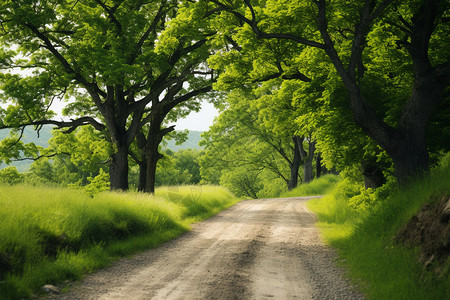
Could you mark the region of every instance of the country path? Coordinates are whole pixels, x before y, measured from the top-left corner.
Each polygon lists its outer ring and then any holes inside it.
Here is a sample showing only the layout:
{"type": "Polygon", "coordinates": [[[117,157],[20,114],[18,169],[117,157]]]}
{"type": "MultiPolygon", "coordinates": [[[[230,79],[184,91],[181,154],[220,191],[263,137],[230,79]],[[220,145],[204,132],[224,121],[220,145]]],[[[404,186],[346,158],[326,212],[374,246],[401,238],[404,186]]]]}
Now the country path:
{"type": "Polygon", "coordinates": [[[193,230],[159,247],[120,261],[109,267],[87,276],[67,293],[47,297],[53,299],[238,299],[363,299],[362,295],[355,291],[342,276],[342,271],[333,265],[337,256],[332,249],[324,246],[314,225],[317,217],[305,207],[305,202],[313,197],[250,200],[243,201],[211,218],[193,226],[193,230]]]}

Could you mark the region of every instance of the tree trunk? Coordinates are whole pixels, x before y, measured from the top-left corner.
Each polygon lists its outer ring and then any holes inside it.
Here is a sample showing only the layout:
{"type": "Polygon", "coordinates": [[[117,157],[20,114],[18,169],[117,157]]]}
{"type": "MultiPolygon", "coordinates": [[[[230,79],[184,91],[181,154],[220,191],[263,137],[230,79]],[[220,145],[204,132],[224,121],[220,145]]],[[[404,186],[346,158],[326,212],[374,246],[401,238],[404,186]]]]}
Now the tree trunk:
{"type": "Polygon", "coordinates": [[[364,179],[365,189],[372,188],[377,188],[383,185],[386,181],[385,176],[384,178],[383,170],[376,161],[365,161],[362,163],[363,175],[364,179]]]}
{"type": "Polygon", "coordinates": [[[308,154],[304,161],[304,182],[306,183],[310,182],[314,179],[313,170],[313,162],[315,150],[315,142],[310,141],[309,144],[308,154]]]}
{"type": "Polygon", "coordinates": [[[145,154],[144,154],[147,165],[146,177],[145,192],[154,194],[155,190],[156,173],[157,163],[163,156],[158,150],[160,144],[164,136],[170,132],[174,130],[174,125],[167,128],[161,128],[163,118],[159,118],[159,119],[155,117],[150,123],[149,133],[148,131],[147,138],[145,148],[145,154]]]}
{"type": "Polygon", "coordinates": [[[322,157],[320,152],[318,152],[316,158],[316,178],[318,178],[324,174],[326,174],[328,170],[327,169],[323,164],[322,166],[322,157]]]}
{"type": "Polygon", "coordinates": [[[145,188],[147,180],[147,161],[144,157],[141,162],[138,163],[139,167],[139,172],[138,187],[138,191],[141,192],[145,192],[145,188]]]}
{"type": "Polygon", "coordinates": [[[129,189],[128,182],[128,146],[117,147],[117,153],[113,154],[111,163],[110,168],[110,190],[121,190],[125,191],[129,189]]]}
{"type": "Polygon", "coordinates": [[[312,165],[315,149],[315,143],[313,142],[309,142],[308,153],[304,150],[302,142],[304,138],[298,138],[297,142],[299,149],[300,155],[303,162],[304,178],[304,183],[306,183],[310,182],[314,178],[313,173],[313,163],[312,165]]]}
{"type": "Polygon", "coordinates": [[[428,171],[429,171],[429,156],[426,144],[426,139],[425,134],[413,133],[415,134],[405,134],[401,139],[399,138],[395,145],[394,150],[389,152],[394,164],[395,174],[400,186],[405,186],[410,179],[415,176],[420,176],[428,171]]]}
{"type": "Polygon", "coordinates": [[[302,140],[303,139],[297,136],[293,136],[295,137],[292,137],[294,143],[294,147],[293,152],[294,156],[292,161],[293,162],[289,164],[290,170],[290,179],[288,183],[288,190],[291,190],[298,186],[298,171],[300,166],[301,160],[301,156],[300,152],[299,145],[301,145],[302,140]]]}
{"type": "Polygon", "coordinates": [[[144,192],[154,194],[155,190],[156,174],[156,170],[158,161],[164,156],[158,152],[157,148],[152,150],[148,149],[147,148],[146,155],[147,166],[146,171],[146,176],[145,187],[144,192]]]}

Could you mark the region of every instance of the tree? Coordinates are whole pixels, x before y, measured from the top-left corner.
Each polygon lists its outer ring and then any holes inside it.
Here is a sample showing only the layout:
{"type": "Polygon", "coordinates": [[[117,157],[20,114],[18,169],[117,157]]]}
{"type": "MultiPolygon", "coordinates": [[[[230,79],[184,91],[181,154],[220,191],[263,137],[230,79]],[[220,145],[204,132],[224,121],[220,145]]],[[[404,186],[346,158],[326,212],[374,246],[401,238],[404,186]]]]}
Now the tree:
{"type": "MultiPolygon", "coordinates": [[[[426,131],[429,120],[434,110],[443,99],[450,80],[449,45],[447,35],[443,32],[448,32],[448,0],[435,1],[431,0],[399,2],[391,0],[358,2],[350,5],[345,1],[328,2],[324,0],[314,0],[309,3],[303,2],[289,2],[267,1],[255,4],[248,0],[233,2],[210,0],[207,5],[211,14],[219,14],[218,19],[230,21],[230,16],[235,17],[234,25],[241,29],[230,30],[230,25],[221,27],[229,34],[244,36],[251,30],[257,39],[279,39],[288,40],[304,49],[311,47],[324,51],[346,89],[354,120],[373,140],[385,150],[393,160],[396,176],[400,184],[404,185],[410,176],[427,171],[429,167],[429,157],[426,141],[426,131]],[[373,63],[382,56],[375,53],[367,46],[373,32],[379,30],[387,30],[393,38],[383,41],[386,48],[403,47],[407,52],[409,61],[412,65],[414,75],[409,98],[399,104],[401,108],[398,116],[394,121],[388,122],[385,116],[380,116],[364,94],[363,87],[370,71],[365,66],[368,59],[373,63]]],[[[249,38],[250,44],[239,43],[240,47],[254,47],[249,38]]]]}
{"type": "Polygon", "coordinates": [[[170,106],[162,105],[160,99],[163,94],[171,95],[169,102],[188,94],[194,91],[200,84],[199,75],[195,76],[196,68],[201,62],[201,57],[207,54],[204,48],[208,34],[194,29],[173,32],[177,35],[161,34],[166,28],[166,22],[176,16],[180,3],[172,0],[157,0],[148,2],[136,0],[112,1],[93,0],[83,1],[4,1],[0,7],[1,39],[4,46],[1,50],[1,67],[10,70],[17,69],[34,70],[26,76],[10,73],[1,74],[3,98],[13,102],[0,124],[2,128],[32,125],[53,124],[59,127],[69,127],[69,132],[80,126],[90,125],[99,130],[106,130],[113,149],[110,162],[111,189],[128,189],[128,155],[130,146],[142,128],[155,115],[164,114],[157,109],[170,106]],[[55,99],[62,99],[71,96],[76,96],[75,104],[69,105],[67,112],[77,112],[78,118],[69,122],[51,120],[52,114],[49,108],[55,99]]]}
{"type": "MultiPolygon", "coordinates": [[[[165,97],[154,107],[149,115],[149,124],[146,136],[142,129],[137,138],[137,147],[141,155],[134,155],[136,161],[140,167],[140,181],[138,189],[145,192],[154,193],[155,187],[157,163],[163,156],[159,151],[159,147],[164,137],[169,133],[175,130],[175,126],[163,128],[163,124],[168,114],[178,105],[194,98],[199,94],[209,92],[212,88],[211,84],[204,87],[185,94],[178,97],[174,97],[174,93],[167,93],[165,97]]],[[[182,85],[179,86],[180,90],[182,85]]]]}
{"type": "Polygon", "coordinates": [[[312,161],[314,156],[314,151],[305,152],[303,144],[304,139],[295,135],[295,129],[292,125],[294,117],[289,97],[282,99],[277,90],[270,92],[272,84],[267,84],[259,89],[252,90],[233,90],[227,97],[228,106],[208,132],[204,133],[204,144],[207,151],[201,161],[203,179],[216,183],[225,182],[231,185],[238,182],[241,177],[234,173],[245,170],[249,174],[253,174],[255,178],[251,180],[245,180],[246,184],[238,187],[240,194],[245,194],[250,197],[255,196],[265,186],[256,180],[260,177],[267,177],[268,173],[272,173],[271,177],[284,179],[288,189],[296,188],[299,176],[299,168],[303,162],[310,166],[304,169],[310,172],[303,175],[311,181],[312,177],[312,161]],[[302,161],[302,156],[307,157],[309,161],[302,161]]]}
{"type": "MultiPolygon", "coordinates": [[[[311,82],[310,78],[300,73],[292,67],[295,63],[293,56],[298,50],[296,46],[284,41],[266,41],[250,46],[249,49],[236,45],[241,41],[248,45],[253,42],[243,41],[252,38],[252,34],[241,33],[231,39],[232,29],[231,33],[226,30],[216,38],[216,47],[230,49],[227,52],[220,50],[208,60],[211,67],[220,72],[220,76],[214,86],[218,89],[236,92],[240,94],[229,97],[227,101],[233,101],[232,106],[239,106],[240,112],[249,115],[245,124],[249,133],[256,134],[261,141],[268,144],[285,159],[290,169],[290,177],[285,179],[290,190],[297,186],[299,168],[303,163],[306,182],[312,180],[313,176],[314,141],[309,138],[304,138],[303,132],[299,137],[300,129],[292,126],[297,115],[296,111],[292,106],[295,88],[291,85],[282,86],[282,82],[311,82]],[[308,141],[311,145],[306,152],[303,147],[303,141],[308,141]]],[[[240,121],[246,121],[242,117],[240,121]]]]}

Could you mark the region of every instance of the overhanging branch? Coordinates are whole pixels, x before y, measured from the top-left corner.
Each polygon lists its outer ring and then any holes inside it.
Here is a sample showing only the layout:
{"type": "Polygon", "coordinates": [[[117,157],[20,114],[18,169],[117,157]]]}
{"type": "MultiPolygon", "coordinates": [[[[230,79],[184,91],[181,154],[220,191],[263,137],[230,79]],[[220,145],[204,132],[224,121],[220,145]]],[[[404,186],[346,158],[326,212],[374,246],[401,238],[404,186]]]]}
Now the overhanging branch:
{"type": "Polygon", "coordinates": [[[0,129],[17,128],[23,128],[27,126],[33,126],[54,125],[60,128],[68,128],[64,133],[71,133],[77,128],[81,126],[90,125],[94,127],[95,129],[100,131],[106,129],[106,126],[96,120],[92,117],[81,117],[81,118],[69,121],[44,120],[33,121],[16,125],[6,125],[0,126],[0,129]]]}

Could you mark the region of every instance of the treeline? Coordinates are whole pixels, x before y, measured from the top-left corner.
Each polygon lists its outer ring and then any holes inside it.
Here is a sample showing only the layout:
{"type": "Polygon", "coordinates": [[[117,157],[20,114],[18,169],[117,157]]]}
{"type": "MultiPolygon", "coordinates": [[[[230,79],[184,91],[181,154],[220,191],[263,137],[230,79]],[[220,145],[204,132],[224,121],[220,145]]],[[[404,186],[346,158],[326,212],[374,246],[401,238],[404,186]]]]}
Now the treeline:
{"type": "MultiPolygon", "coordinates": [[[[258,135],[244,126],[240,136],[236,131],[229,137],[221,136],[226,142],[218,139],[217,134],[221,135],[222,121],[232,111],[228,109],[221,114],[217,123],[207,132],[202,135],[201,144],[207,146],[208,150],[204,151],[198,143],[201,137],[196,133],[176,132],[173,140],[163,141],[160,151],[163,156],[158,162],[155,179],[155,186],[169,186],[197,184],[220,184],[227,187],[237,195],[249,198],[276,197],[292,186],[292,172],[288,166],[290,152],[288,140],[285,148],[277,149],[286,153],[286,159],[274,148],[258,140],[258,135]],[[175,152],[165,147],[179,147],[175,152]],[[185,148],[189,146],[197,149],[185,148]]],[[[66,133],[46,127],[40,133],[45,137],[52,136],[47,140],[34,141],[41,157],[23,157],[21,162],[29,162],[30,168],[22,172],[13,165],[0,170],[0,182],[12,185],[24,183],[34,185],[48,185],[78,188],[84,188],[93,193],[109,188],[109,174],[108,161],[112,147],[96,131],[89,127],[80,128],[71,133],[66,133]]],[[[327,172],[318,160],[313,169],[312,163],[317,157],[310,142],[300,140],[298,145],[307,156],[307,161],[298,161],[298,166],[304,165],[302,170],[296,168],[293,179],[299,178],[301,183],[306,182],[327,172]],[[309,157],[304,147],[310,152],[309,157]]],[[[128,182],[132,190],[136,190],[139,183],[139,166],[131,158],[128,182]]],[[[32,142],[34,133],[27,131],[27,140],[32,142]]],[[[230,124],[225,124],[230,129],[230,124]]]]}
{"type": "MultiPolygon", "coordinates": [[[[44,158],[53,155],[33,145],[27,145],[17,140],[25,127],[53,124],[67,133],[89,130],[98,137],[98,147],[73,160],[86,160],[87,169],[98,164],[99,153],[105,151],[109,184],[111,189],[128,190],[134,167],[138,176],[137,190],[152,193],[158,179],[157,168],[162,158],[161,141],[175,129],[168,123],[198,109],[201,97],[214,103],[222,112],[215,125],[205,136],[205,154],[200,160],[202,180],[230,186],[237,194],[253,197],[278,193],[280,189],[290,189],[326,171],[341,172],[347,177],[364,181],[366,188],[377,188],[389,181],[405,186],[412,176],[425,175],[442,154],[450,150],[450,120],[449,89],[450,77],[449,2],[444,0],[414,0],[410,1],[366,0],[350,4],[346,1],[219,1],[156,1],[149,3],[135,0],[117,1],[51,1],[5,2],[0,5],[1,37],[2,44],[0,84],[2,100],[11,104],[0,112],[0,128],[13,128],[18,136],[2,140],[0,158],[5,161],[25,155],[44,158]],[[73,117],[70,121],[55,120],[51,107],[54,102],[70,99],[63,112],[73,117]]],[[[78,146],[59,150],[73,156],[78,146]]]]}
{"type": "MultiPolygon", "coordinates": [[[[15,166],[6,167],[0,170],[0,182],[11,184],[25,183],[35,185],[50,185],[80,188],[86,187],[99,190],[109,189],[108,160],[110,156],[111,146],[107,143],[91,128],[86,127],[69,134],[65,134],[57,130],[53,132],[53,137],[48,140],[49,147],[40,149],[41,157],[32,162],[28,171],[19,172],[15,166]]],[[[156,171],[156,186],[182,185],[189,184],[197,184],[201,181],[199,159],[203,152],[197,145],[197,149],[181,149],[174,151],[169,149],[161,150],[164,156],[160,161],[156,171]]],[[[137,189],[139,173],[137,163],[131,163],[129,179],[131,189],[137,189]]]]}

